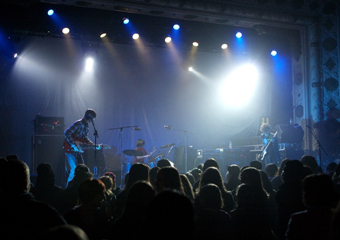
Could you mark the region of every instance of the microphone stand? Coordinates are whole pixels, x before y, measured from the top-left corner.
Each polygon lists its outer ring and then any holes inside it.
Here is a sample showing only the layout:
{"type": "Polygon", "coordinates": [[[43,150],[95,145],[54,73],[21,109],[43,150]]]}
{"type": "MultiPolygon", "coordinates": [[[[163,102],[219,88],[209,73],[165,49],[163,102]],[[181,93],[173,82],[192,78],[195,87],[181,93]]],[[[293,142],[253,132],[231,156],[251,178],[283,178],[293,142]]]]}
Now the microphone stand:
{"type": "MultiPolygon", "coordinates": [[[[123,153],[122,150],[122,141],[123,133],[123,129],[128,128],[136,128],[139,126],[125,126],[123,127],[111,128],[108,130],[114,130],[118,129],[120,130],[119,139],[119,153],[121,154],[123,153]]],[[[123,162],[120,154],[121,172],[121,186],[123,186],[123,162]]]]}
{"type": "Polygon", "coordinates": [[[94,129],[95,143],[94,159],[94,166],[93,173],[95,177],[96,179],[97,177],[97,138],[99,138],[98,133],[95,127],[95,125],[93,119],[91,121],[94,129]]]}
{"type": "MultiPolygon", "coordinates": [[[[185,130],[181,129],[172,128],[168,128],[168,129],[173,130],[184,132],[184,155],[185,167],[185,171],[186,173],[188,168],[187,157],[187,135],[188,133],[194,135],[194,134],[185,130]]],[[[169,126],[171,126],[170,124],[169,126]]]]}
{"type": "Polygon", "coordinates": [[[321,152],[321,148],[327,157],[328,155],[326,151],[322,145],[319,140],[315,135],[310,126],[306,125],[306,126],[310,131],[312,135],[315,139],[317,142],[319,147],[318,151],[319,153],[320,165],[319,165],[322,170],[322,163],[321,152]]]}

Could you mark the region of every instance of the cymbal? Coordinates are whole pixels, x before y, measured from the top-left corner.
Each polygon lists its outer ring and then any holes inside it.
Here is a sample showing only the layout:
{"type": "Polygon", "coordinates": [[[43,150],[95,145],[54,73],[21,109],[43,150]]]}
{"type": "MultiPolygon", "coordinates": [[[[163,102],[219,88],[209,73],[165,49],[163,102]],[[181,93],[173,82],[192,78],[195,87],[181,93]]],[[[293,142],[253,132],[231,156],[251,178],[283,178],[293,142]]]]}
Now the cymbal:
{"type": "Polygon", "coordinates": [[[127,149],[129,150],[124,150],[123,153],[129,156],[142,156],[144,155],[142,151],[132,150],[134,149],[127,149]]]}
{"type": "Polygon", "coordinates": [[[167,144],[160,147],[161,148],[167,148],[171,147],[175,145],[175,143],[171,143],[173,144],[167,144]]]}

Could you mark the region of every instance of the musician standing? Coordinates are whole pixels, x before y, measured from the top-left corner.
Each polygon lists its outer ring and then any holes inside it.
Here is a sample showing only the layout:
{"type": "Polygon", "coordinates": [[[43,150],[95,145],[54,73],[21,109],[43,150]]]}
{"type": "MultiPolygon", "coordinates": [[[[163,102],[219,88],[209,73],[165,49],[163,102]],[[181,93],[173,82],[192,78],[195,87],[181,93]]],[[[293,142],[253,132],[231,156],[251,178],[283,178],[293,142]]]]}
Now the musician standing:
{"type": "Polygon", "coordinates": [[[65,138],[71,149],[65,149],[68,161],[70,167],[70,171],[66,186],[67,187],[69,183],[74,177],[75,169],[78,164],[85,164],[82,156],[82,152],[78,145],[77,145],[75,141],[85,143],[83,144],[96,145],[88,138],[89,128],[89,122],[93,121],[96,117],[96,112],[92,109],[87,109],[85,113],[83,118],[76,121],[68,128],[64,131],[65,138]]]}
{"type": "Polygon", "coordinates": [[[269,123],[263,123],[260,128],[261,133],[262,132],[261,136],[263,143],[263,147],[262,149],[263,151],[261,155],[261,159],[263,163],[263,165],[266,165],[270,163],[279,164],[280,162],[280,155],[278,143],[277,139],[276,134],[271,133],[272,128],[271,127],[269,123]]]}

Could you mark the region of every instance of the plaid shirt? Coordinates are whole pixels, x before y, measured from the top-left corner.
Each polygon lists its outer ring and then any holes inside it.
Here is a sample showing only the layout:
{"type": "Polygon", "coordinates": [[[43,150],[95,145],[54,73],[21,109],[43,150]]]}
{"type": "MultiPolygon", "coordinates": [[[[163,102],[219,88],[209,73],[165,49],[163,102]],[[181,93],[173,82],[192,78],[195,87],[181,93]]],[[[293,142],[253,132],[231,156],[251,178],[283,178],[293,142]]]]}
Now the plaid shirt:
{"type": "Polygon", "coordinates": [[[79,120],[78,120],[72,124],[69,128],[65,130],[64,135],[65,135],[65,139],[69,142],[71,146],[75,145],[74,139],[75,140],[77,140],[84,139],[84,143],[89,144],[94,144],[88,137],[89,130],[89,126],[85,119],[84,118],[79,120]]]}

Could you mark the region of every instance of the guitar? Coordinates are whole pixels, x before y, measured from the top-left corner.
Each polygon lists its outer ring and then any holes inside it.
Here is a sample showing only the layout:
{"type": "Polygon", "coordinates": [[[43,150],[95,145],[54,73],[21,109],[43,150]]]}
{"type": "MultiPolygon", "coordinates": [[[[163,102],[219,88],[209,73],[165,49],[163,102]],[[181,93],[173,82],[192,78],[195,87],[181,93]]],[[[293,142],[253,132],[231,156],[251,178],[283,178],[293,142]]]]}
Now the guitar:
{"type": "Polygon", "coordinates": [[[84,149],[98,149],[96,150],[105,149],[111,149],[111,146],[104,144],[99,144],[95,145],[85,144],[85,139],[74,139],[74,141],[77,147],[76,149],[71,147],[70,143],[65,139],[64,144],[64,149],[66,153],[84,153],[84,149]]]}
{"type": "Polygon", "coordinates": [[[274,137],[275,139],[278,132],[276,131],[273,136],[268,142],[266,146],[264,148],[261,154],[261,161],[265,161],[264,160],[269,153],[268,149],[269,149],[272,144],[274,137]]]}

